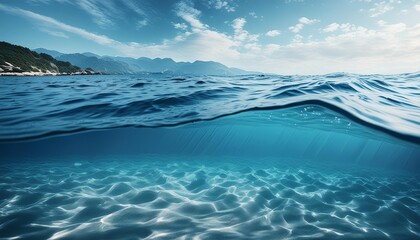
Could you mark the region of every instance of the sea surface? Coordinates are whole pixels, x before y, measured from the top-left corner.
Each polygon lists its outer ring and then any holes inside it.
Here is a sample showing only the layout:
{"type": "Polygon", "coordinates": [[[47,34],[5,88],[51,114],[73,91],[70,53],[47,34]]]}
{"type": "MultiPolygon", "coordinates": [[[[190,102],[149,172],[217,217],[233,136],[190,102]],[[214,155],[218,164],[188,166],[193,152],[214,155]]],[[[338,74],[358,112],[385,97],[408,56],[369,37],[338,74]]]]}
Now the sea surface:
{"type": "Polygon", "coordinates": [[[253,75],[229,77],[157,74],[41,77],[0,77],[0,239],[284,239],[420,239],[420,73],[393,75],[362,75],[337,73],[325,75],[303,76],[253,75]]]}

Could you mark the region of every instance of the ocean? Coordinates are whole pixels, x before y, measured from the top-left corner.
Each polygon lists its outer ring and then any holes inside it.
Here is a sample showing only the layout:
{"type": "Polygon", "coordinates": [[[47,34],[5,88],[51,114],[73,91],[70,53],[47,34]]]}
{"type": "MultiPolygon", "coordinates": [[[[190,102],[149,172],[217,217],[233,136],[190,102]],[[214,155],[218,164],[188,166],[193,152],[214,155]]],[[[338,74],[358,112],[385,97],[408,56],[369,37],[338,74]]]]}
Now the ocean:
{"type": "Polygon", "coordinates": [[[302,76],[256,75],[234,76],[205,76],[158,74],[35,77],[0,77],[0,239],[273,239],[419,239],[420,233],[420,73],[393,75],[363,75],[336,73],[325,75],[302,76]]]}

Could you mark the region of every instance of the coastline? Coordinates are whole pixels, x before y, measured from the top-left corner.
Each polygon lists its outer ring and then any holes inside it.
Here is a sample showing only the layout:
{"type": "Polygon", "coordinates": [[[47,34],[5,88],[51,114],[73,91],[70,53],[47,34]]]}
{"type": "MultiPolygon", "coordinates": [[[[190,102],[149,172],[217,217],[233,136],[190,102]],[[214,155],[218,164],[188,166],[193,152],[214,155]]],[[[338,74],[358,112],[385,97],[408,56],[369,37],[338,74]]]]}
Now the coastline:
{"type": "Polygon", "coordinates": [[[61,76],[80,75],[104,75],[103,73],[97,72],[83,72],[65,73],[47,72],[0,72],[0,76],[61,76]]]}

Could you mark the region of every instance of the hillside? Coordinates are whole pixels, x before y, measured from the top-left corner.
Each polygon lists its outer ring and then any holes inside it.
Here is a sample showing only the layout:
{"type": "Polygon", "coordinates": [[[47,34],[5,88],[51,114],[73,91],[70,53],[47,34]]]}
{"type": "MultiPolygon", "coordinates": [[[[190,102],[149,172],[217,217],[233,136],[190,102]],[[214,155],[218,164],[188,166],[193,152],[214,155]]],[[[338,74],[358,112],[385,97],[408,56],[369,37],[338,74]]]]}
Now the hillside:
{"type": "Polygon", "coordinates": [[[51,56],[45,53],[39,53],[32,51],[29,49],[21,46],[15,45],[5,42],[0,42],[0,73],[4,74],[11,73],[44,73],[65,74],[82,73],[82,70],[77,66],[72,65],[70,62],[64,61],[60,61],[55,59],[51,56]]]}

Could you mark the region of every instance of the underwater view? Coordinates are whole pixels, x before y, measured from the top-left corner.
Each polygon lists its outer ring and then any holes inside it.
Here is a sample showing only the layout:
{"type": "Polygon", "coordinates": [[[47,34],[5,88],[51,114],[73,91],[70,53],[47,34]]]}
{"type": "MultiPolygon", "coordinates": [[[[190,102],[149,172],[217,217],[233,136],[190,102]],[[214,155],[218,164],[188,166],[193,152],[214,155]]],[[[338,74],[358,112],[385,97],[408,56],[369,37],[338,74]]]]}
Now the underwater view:
{"type": "Polygon", "coordinates": [[[420,2],[416,0],[399,1],[395,0],[165,0],[0,0],[0,240],[226,240],[373,239],[420,240],[420,2]]]}
{"type": "Polygon", "coordinates": [[[13,77],[2,79],[0,90],[1,94],[0,193],[1,199],[0,236],[9,239],[139,239],[244,239],[279,238],[283,239],[322,238],[417,239],[420,233],[420,150],[418,97],[420,86],[420,74],[388,75],[359,75],[337,74],[310,76],[249,75],[232,77],[204,76],[175,76],[163,74],[120,76],[13,77]]]}

